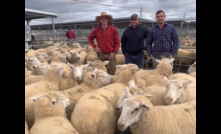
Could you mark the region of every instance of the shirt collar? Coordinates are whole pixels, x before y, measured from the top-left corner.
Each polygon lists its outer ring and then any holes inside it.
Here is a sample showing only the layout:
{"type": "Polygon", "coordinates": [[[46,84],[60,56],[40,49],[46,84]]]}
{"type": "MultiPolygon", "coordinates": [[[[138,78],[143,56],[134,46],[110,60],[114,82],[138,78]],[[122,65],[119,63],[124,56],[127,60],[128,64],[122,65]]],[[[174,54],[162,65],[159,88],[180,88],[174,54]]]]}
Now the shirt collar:
{"type": "MultiPolygon", "coordinates": [[[[164,25],[165,26],[167,26],[168,25],[166,21],[164,25]]],[[[154,26],[159,28],[158,24],[157,24],[154,26]]]]}

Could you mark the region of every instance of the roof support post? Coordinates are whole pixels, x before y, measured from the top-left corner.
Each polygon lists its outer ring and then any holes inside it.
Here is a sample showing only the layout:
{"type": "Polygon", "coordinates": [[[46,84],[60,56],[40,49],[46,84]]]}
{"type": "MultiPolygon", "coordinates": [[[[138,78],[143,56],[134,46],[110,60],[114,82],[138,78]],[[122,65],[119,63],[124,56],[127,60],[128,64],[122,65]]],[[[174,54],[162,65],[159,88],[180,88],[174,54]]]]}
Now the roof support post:
{"type": "Polygon", "coordinates": [[[54,40],[54,44],[56,42],[56,38],[55,29],[53,16],[52,18],[51,16],[52,20],[53,30],[54,40]]]}

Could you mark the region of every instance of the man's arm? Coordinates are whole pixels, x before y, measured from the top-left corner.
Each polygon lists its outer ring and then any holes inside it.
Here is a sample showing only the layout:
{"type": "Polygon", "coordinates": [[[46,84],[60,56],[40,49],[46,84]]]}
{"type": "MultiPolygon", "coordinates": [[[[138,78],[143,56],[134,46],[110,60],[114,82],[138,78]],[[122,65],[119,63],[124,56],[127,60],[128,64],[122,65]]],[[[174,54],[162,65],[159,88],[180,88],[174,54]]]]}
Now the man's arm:
{"type": "Polygon", "coordinates": [[[150,57],[152,54],[152,48],[153,38],[153,34],[151,30],[148,32],[148,35],[146,41],[145,40],[146,48],[147,52],[150,57]]]}
{"type": "Polygon", "coordinates": [[[93,48],[96,48],[96,46],[94,42],[95,41],[93,41],[96,36],[95,37],[96,33],[95,35],[95,28],[90,34],[88,37],[88,41],[93,48]]]}
{"type": "Polygon", "coordinates": [[[172,34],[173,48],[172,53],[173,57],[177,52],[179,47],[179,40],[178,35],[175,29],[175,27],[173,27],[172,30],[172,34]]]}
{"type": "Polygon", "coordinates": [[[120,41],[118,33],[115,27],[114,32],[114,39],[115,37],[114,41],[115,39],[114,44],[114,52],[116,52],[117,53],[119,49],[120,43],[120,41]]]}
{"type": "Polygon", "coordinates": [[[126,29],[123,33],[121,40],[121,44],[122,52],[125,56],[126,43],[126,39],[125,34],[126,29]]]}

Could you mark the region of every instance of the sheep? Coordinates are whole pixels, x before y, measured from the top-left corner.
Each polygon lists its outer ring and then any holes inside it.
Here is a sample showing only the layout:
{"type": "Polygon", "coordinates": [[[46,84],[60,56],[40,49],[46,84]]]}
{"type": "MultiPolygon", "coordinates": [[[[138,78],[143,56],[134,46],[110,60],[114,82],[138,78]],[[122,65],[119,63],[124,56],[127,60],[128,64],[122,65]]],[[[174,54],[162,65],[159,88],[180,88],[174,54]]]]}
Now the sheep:
{"type": "Polygon", "coordinates": [[[83,50],[88,53],[91,52],[93,52],[93,47],[90,45],[88,45],[84,47],[83,50]]]}
{"type": "Polygon", "coordinates": [[[25,67],[25,85],[27,85],[38,82],[44,80],[44,76],[31,75],[27,70],[25,67]]]}
{"type": "MultiPolygon", "coordinates": [[[[118,68],[115,70],[122,70],[118,72],[121,72],[117,75],[114,75],[113,78],[113,82],[116,82],[121,83],[127,85],[128,85],[128,83],[130,80],[135,78],[134,73],[135,75],[136,71],[140,70],[139,69],[138,67],[133,65],[133,64],[128,65],[130,66],[122,67],[121,69],[121,66],[115,66],[118,68]]],[[[114,73],[118,73],[117,71],[114,73]]],[[[124,66],[123,64],[122,66],[124,66]]]]}
{"type": "Polygon", "coordinates": [[[72,43],[70,48],[73,49],[82,49],[81,45],[79,43],[75,42],[73,45],[72,43]]]}
{"type": "Polygon", "coordinates": [[[196,78],[196,72],[193,72],[189,74],[191,76],[195,78],[196,78]]]}
{"type": "MultiPolygon", "coordinates": [[[[178,49],[178,51],[177,56],[180,57],[196,57],[196,51],[192,52],[194,51],[191,51],[183,49],[178,49]]],[[[178,69],[177,69],[179,72],[180,66],[181,64],[185,64],[190,65],[194,60],[193,59],[181,58],[176,58],[176,62],[180,65],[178,65],[178,69]]]]}
{"type": "Polygon", "coordinates": [[[49,67],[48,63],[40,63],[37,65],[32,66],[33,69],[31,74],[34,75],[44,75],[47,70],[50,66],[49,67]]]}
{"type": "Polygon", "coordinates": [[[189,74],[193,72],[196,72],[196,62],[194,62],[187,70],[188,75],[189,74]]]}
{"type": "Polygon", "coordinates": [[[156,68],[157,69],[149,70],[140,70],[135,73],[135,80],[139,83],[137,84],[141,84],[147,86],[157,85],[160,86],[165,86],[164,77],[165,76],[169,77],[172,73],[173,66],[172,64],[175,59],[174,58],[168,59],[169,58],[164,58],[160,60],[157,59],[156,61],[158,64],[156,68]]]}
{"type": "Polygon", "coordinates": [[[50,66],[50,67],[47,71],[44,77],[44,80],[43,81],[39,81],[39,82],[28,85],[25,86],[25,99],[33,95],[39,94],[40,93],[47,92],[55,90],[59,90],[58,86],[59,84],[60,78],[61,80],[62,75],[64,75],[64,71],[63,67],[56,65],[58,66],[53,65],[55,66],[50,66]]]}
{"type": "Polygon", "coordinates": [[[78,83],[82,83],[82,77],[84,68],[85,68],[90,65],[88,64],[83,65],[82,63],[77,63],[73,64],[67,63],[71,68],[72,70],[72,76],[78,83]]]}
{"type": "Polygon", "coordinates": [[[26,120],[25,122],[25,134],[29,134],[29,130],[28,125],[26,120]]]}
{"type": "Polygon", "coordinates": [[[71,78],[72,76],[72,70],[69,65],[65,64],[67,63],[59,62],[54,62],[49,65],[51,66],[56,65],[54,66],[58,65],[63,67],[64,69],[65,74],[64,77],[67,78],[71,78]]]}
{"type": "Polygon", "coordinates": [[[78,51],[72,52],[71,53],[71,62],[69,63],[77,63],[78,62],[84,64],[86,63],[86,59],[87,53],[81,50],[75,49],[78,51]]]}
{"type": "Polygon", "coordinates": [[[52,58],[50,63],[60,62],[63,63],[67,63],[67,59],[66,54],[60,53],[57,54],[57,55],[52,58]]]}
{"type": "Polygon", "coordinates": [[[123,100],[122,112],[118,121],[118,128],[122,131],[127,130],[125,129],[129,126],[132,133],[135,134],[190,134],[195,134],[196,132],[196,104],[195,102],[191,103],[180,104],[167,106],[153,106],[151,102],[145,97],[141,95],[138,95],[134,96],[129,93],[129,89],[127,91],[129,95],[130,96],[123,100]]]}
{"type": "Polygon", "coordinates": [[[59,83],[59,91],[62,91],[76,86],[79,85],[77,81],[75,79],[68,77],[69,78],[63,77],[62,77],[59,83]]]}
{"type": "Polygon", "coordinates": [[[86,61],[94,61],[99,59],[97,53],[93,51],[88,53],[87,54],[86,61]]]}
{"type": "Polygon", "coordinates": [[[69,120],[66,118],[65,109],[69,104],[69,99],[67,98],[63,95],[55,96],[56,95],[49,96],[51,95],[45,95],[38,98],[36,103],[34,107],[35,121],[35,123],[34,124],[30,130],[30,134],[46,134],[53,133],[53,134],[57,133],[68,134],[79,134],[74,128],[69,120]]]}
{"type": "Polygon", "coordinates": [[[63,91],[62,93],[67,97],[70,99],[70,104],[67,108],[66,111],[68,119],[72,118],[71,117],[71,115],[75,106],[75,105],[80,98],[82,96],[86,93],[92,91],[92,90],[100,88],[109,84],[112,82],[110,75],[103,71],[98,69],[93,70],[95,71],[89,72],[87,73],[84,79],[84,83],[82,83],[82,84],[69,89],[63,91]]]}
{"type": "Polygon", "coordinates": [[[135,64],[134,64],[128,63],[130,64],[116,65],[116,68],[115,75],[119,75],[122,71],[123,70],[128,69],[131,68],[129,69],[135,68],[133,69],[138,69],[138,66],[135,64]]]}
{"type": "Polygon", "coordinates": [[[116,54],[115,57],[117,63],[115,64],[117,65],[121,65],[125,64],[125,56],[122,54],[116,54]]]}
{"type": "Polygon", "coordinates": [[[41,63],[37,58],[38,57],[31,57],[27,59],[27,61],[26,66],[28,70],[32,71],[33,70],[32,66],[37,65],[41,63]]]}
{"type": "Polygon", "coordinates": [[[115,107],[116,109],[116,104],[126,85],[119,83],[114,83],[109,85],[92,91],[88,93],[81,97],[75,106],[74,110],[71,117],[71,121],[73,125],[80,134],[114,134],[117,122],[115,113],[116,115],[115,107]]]}
{"type": "Polygon", "coordinates": [[[169,105],[174,104],[178,104],[191,101],[196,101],[196,82],[195,78],[192,77],[186,74],[182,73],[177,73],[179,74],[174,74],[169,77],[169,81],[165,76],[166,88],[166,92],[164,98],[166,104],[169,105]]]}

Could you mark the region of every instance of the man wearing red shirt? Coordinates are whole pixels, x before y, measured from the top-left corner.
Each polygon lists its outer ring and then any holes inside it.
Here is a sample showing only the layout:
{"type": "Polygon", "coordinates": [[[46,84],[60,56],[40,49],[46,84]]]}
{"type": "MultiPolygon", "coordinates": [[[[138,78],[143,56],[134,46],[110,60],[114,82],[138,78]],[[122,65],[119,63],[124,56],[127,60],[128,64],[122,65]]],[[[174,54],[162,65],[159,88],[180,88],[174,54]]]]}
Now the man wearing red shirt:
{"type": "Polygon", "coordinates": [[[67,31],[65,36],[67,37],[68,41],[76,40],[75,39],[75,34],[73,30],[72,30],[70,26],[68,31],[67,31]]]}
{"type": "Polygon", "coordinates": [[[98,54],[99,59],[102,61],[109,60],[109,66],[108,73],[112,75],[116,74],[115,73],[116,67],[116,61],[115,56],[118,51],[120,44],[120,40],[116,28],[110,25],[110,24],[113,20],[113,18],[111,15],[107,15],[107,13],[102,11],[100,16],[96,16],[96,22],[100,23],[100,26],[96,27],[90,34],[88,38],[88,41],[90,44],[98,54]],[[96,46],[93,40],[96,39],[97,43],[97,45],[96,46]]]}

